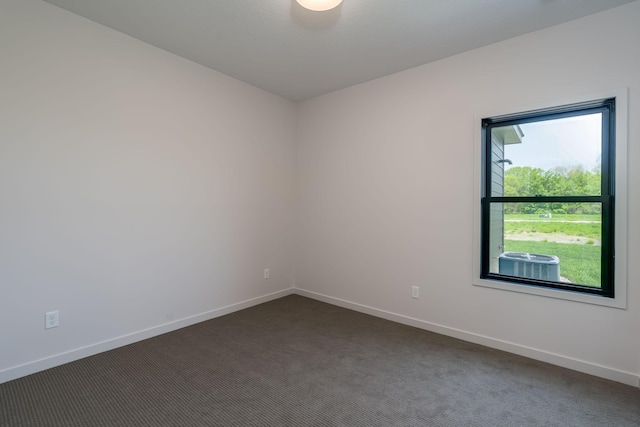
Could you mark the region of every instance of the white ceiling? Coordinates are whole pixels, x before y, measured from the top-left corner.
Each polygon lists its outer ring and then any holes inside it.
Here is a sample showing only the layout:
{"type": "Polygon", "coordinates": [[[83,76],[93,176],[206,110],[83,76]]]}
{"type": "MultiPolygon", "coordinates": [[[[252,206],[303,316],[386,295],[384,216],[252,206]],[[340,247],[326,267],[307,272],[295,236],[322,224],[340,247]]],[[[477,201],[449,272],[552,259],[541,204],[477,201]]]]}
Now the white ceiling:
{"type": "Polygon", "coordinates": [[[344,0],[341,6],[331,12],[313,12],[303,9],[293,0],[44,0],[94,21],[288,99],[299,101],[496,42],[618,6],[636,0],[344,0]]]}

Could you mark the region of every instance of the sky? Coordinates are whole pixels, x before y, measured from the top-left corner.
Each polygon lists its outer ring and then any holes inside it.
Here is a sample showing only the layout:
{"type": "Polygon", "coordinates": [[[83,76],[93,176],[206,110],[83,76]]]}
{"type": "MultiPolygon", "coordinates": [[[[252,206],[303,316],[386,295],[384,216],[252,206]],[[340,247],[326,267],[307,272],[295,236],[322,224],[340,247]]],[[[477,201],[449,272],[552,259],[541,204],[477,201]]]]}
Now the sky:
{"type": "Polygon", "coordinates": [[[506,169],[518,166],[522,167],[529,166],[549,170],[559,166],[570,168],[581,164],[585,170],[592,170],[600,164],[601,154],[601,113],[592,114],[525,124],[520,125],[524,135],[520,144],[513,144],[505,146],[505,159],[512,160],[512,165],[505,164],[506,169]]]}

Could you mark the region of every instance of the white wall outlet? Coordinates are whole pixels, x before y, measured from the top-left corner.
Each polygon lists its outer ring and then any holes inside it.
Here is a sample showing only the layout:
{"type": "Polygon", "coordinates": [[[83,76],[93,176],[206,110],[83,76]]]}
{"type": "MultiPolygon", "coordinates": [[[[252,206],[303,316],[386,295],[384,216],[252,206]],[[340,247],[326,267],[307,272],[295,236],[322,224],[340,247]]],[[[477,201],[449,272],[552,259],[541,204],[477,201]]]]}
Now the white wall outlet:
{"type": "Polygon", "coordinates": [[[265,270],[264,268],[264,278],[265,280],[270,278],[270,271],[267,267],[265,270]]]}
{"type": "Polygon", "coordinates": [[[419,287],[417,286],[412,286],[412,298],[417,299],[419,299],[419,287]]]}
{"type": "Polygon", "coordinates": [[[45,314],[45,329],[47,329],[54,328],[59,326],[59,311],[55,310],[57,311],[47,312],[45,314]]]}

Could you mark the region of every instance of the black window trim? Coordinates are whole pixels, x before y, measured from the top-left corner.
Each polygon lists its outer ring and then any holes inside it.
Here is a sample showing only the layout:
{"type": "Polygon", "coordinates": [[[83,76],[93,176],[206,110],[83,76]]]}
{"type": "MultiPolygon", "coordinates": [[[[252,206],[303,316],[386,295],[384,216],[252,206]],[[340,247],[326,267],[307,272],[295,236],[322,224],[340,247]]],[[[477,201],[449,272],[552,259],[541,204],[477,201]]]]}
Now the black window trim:
{"type": "Polygon", "coordinates": [[[615,97],[597,100],[482,119],[482,184],[480,213],[481,217],[480,260],[480,278],[500,281],[515,284],[562,290],[611,298],[615,297],[614,275],[615,269],[615,244],[614,240],[615,224],[615,116],[615,97]],[[490,207],[492,203],[506,203],[509,202],[593,202],[602,203],[601,287],[597,288],[578,284],[563,283],[498,274],[489,272],[490,260],[490,207]],[[523,197],[491,196],[491,181],[487,175],[491,170],[491,132],[493,128],[590,114],[602,112],[602,156],[601,171],[602,187],[600,196],[557,196],[523,197]]]}

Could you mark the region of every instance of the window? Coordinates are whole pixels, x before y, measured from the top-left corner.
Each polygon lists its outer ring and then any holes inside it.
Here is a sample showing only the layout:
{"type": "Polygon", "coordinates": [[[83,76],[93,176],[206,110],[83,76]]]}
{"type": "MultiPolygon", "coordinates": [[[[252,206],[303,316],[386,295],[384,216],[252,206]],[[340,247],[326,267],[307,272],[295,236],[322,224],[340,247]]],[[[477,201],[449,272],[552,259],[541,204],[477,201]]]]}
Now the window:
{"type": "Polygon", "coordinates": [[[615,206],[615,116],[615,97],[559,107],[482,119],[482,190],[480,196],[480,278],[514,284],[554,289],[614,298],[615,206]]]}

